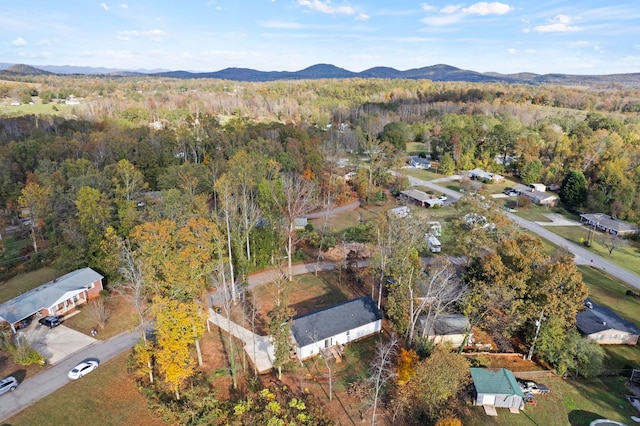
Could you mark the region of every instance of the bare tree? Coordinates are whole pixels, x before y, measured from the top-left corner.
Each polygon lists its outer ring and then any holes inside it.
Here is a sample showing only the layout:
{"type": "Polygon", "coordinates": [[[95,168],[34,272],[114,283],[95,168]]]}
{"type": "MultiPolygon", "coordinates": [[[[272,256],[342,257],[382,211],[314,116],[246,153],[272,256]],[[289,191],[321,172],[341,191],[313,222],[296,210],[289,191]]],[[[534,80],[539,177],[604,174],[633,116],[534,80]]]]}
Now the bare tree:
{"type": "Polygon", "coordinates": [[[601,242],[607,249],[610,256],[614,250],[628,245],[627,241],[616,233],[606,233],[601,237],[601,242]]]}
{"type": "Polygon", "coordinates": [[[111,311],[108,300],[102,296],[90,302],[89,307],[89,311],[92,317],[96,322],[101,329],[105,329],[104,328],[111,314],[111,311]]]}
{"type": "Polygon", "coordinates": [[[293,277],[292,270],[292,260],[293,252],[296,242],[296,220],[312,210],[315,205],[316,186],[312,180],[305,179],[299,175],[291,173],[281,174],[279,181],[279,188],[272,184],[271,193],[272,197],[277,208],[280,212],[284,220],[284,226],[287,242],[286,249],[288,265],[288,280],[292,281],[293,277]]]}
{"type": "Polygon", "coordinates": [[[370,397],[368,402],[372,410],[371,425],[375,426],[377,410],[381,402],[386,384],[396,376],[395,365],[395,359],[397,356],[398,337],[393,333],[387,343],[381,340],[377,343],[375,356],[371,365],[371,374],[367,380],[370,385],[370,397]]]}

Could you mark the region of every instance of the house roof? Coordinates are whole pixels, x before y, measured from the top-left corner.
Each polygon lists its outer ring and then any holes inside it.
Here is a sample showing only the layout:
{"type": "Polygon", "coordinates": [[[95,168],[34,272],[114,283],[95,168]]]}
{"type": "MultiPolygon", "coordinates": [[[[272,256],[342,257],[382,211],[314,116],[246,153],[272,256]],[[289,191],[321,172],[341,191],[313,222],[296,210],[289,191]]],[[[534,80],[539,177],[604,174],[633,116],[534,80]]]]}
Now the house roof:
{"type": "Polygon", "coordinates": [[[500,179],[504,177],[496,173],[486,171],[482,169],[477,168],[467,172],[470,178],[471,177],[477,177],[481,179],[487,179],[491,180],[496,179],[500,179]]]}
{"type": "Polygon", "coordinates": [[[466,333],[469,329],[470,324],[468,319],[464,315],[460,314],[452,314],[448,315],[439,316],[436,320],[434,326],[434,330],[436,335],[449,335],[462,334],[466,333]]]}
{"type": "Polygon", "coordinates": [[[49,308],[57,303],[65,294],[70,293],[70,297],[86,289],[88,285],[104,277],[90,268],[83,268],[69,273],[65,275],[24,293],[0,305],[0,317],[12,324],[30,316],[44,308],[49,308]]]}
{"type": "Polygon", "coordinates": [[[413,189],[409,189],[407,190],[401,191],[401,195],[402,194],[410,198],[423,202],[430,200],[431,198],[428,194],[422,191],[413,189]]]}
{"type": "Polygon", "coordinates": [[[590,222],[596,223],[600,226],[618,232],[638,232],[640,228],[629,223],[612,217],[608,215],[601,213],[590,213],[588,214],[581,214],[580,217],[590,222]]]}
{"type": "Polygon", "coordinates": [[[640,336],[640,329],[633,323],[619,316],[608,307],[598,305],[590,299],[586,299],[585,302],[586,309],[578,313],[576,317],[577,327],[580,332],[586,335],[597,333],[607,330],[616,330],[640,336]]]}
{"type": "Polygon", "coordinates": [[[497,370],[481,368],[471,368],[471,374],[477,393],[487,394],[516,395],[524,398],[524,395],[511,371],[503,368],[497,370]]]}
{"type": "Polygon", "coordinates": [[[518,193],[531,199],[535,202],[540,202],[546,200],[553,199],[557,199],[558,197],[552,193],[537,191],[528,186],[521,184],[516,184],[513,189],[518,192],[518,193]]]}
{"type": "Polygon", "coordinates": [[[382,319],[382,314],[371,297],[368,296],[350,300],[340,304],[292,318],[294,319],[291,328],[294,337],[299,346],[305,346],[373,322],[382,319]]]}

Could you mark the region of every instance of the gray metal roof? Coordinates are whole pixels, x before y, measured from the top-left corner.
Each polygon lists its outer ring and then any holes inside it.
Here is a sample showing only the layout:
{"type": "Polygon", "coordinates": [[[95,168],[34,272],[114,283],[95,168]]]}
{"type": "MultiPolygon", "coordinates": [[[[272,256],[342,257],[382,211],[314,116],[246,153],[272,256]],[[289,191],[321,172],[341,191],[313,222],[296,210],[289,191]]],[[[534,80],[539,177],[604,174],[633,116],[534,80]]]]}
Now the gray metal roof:
{"type": "Polygon", "coordinates": [[[70,297],[86,289],[88,285],[104,277],[90,268],[85,268],[74,271],[20,295],[15,298],[0,305],[0,317],[10,323],[14,323],[30,316],[44,308],[49,308],[56,304],[65,294],[70,293],[70,297]]]}
{"type": "Polygon", "coordinates": [[[437,335],[449,335],[464,334],[469,330],[470,326],[469,320],[465,316],[461,314],[450,314],[448,315],[444,315],[437,317],[434,326],[436,336],[437,335]]]}
{"type": "Polygon", "coordinates": [[[537,191],[528,186],[521,184],[516,184],[513,189],[519,193],[519,194],[531,199],[535,202],[538,203],[545,200],[552,199],[557,199],[558,197],[552,193],[537,191]]]}
{"type": "Polygon", "coordinates": [[[640,228],[632,224],[612,217],[612,216],[601,213],[591,213],[587,214],[581,214],[580,217],[591,223],[597,224],[597,226],[620,233],[633,233],[638,232],[640,228]]]}
{"type": "Polygon", "coordinates": [[[475,388],[477,393],[487,394],[508,395],[517,395],[524,398],[524,395],[511,371],[503,368],[496,370],[481,368],[471,368],[471,374],[475,388]]]}
{"type": "Polygon", "coordinates": [[[294,338],[299,346],[305,346],[373,322],[382,319],[382,314],[371,297],[367,296],[356,299],[353,299],[346,302],[300,316],[294,317],[291,328],[294,338]]]}
{"type": "Polygon", "coordinates": [[[408,190],[401,191],[401,194],[412,199],[414,199],[419,201],[424,202],[431,199],[431,196],[424,192],[419,190],[412,189],[408,189],[408,190]]]}
{"type": "Polygon", "coordinates": [[[616,330],[640,336],[640,329],[633,323],[619,316],[608,307],[598,305],[590,299],[586,299],[585,303],[586,309],[578,313],[576,317],[577,327],[580,332],[586,335],[597,333],[607,330],[616,330]]]}

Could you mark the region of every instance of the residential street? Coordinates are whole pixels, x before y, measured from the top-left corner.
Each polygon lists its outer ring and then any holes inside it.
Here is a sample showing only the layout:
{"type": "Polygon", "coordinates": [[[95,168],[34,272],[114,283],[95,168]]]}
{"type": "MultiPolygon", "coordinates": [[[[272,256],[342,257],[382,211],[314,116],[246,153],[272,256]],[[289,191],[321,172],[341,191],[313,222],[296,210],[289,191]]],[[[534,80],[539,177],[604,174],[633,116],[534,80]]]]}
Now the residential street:
{"type": "MultiPolygon", "coordinates": [[[[576,264],[581,265],[591,264],[592,266],[602,270],[624,282],[640,290],[640,276],[620,267],[600,256],[590,252],[584,248],[570,242],[541,226],[536,223],[523,219],[512,213],[505,212],[509,218],[523,228],[528,230],[544,238],[561,247],[565,248],[574,255],[576,264]]],[[[441,192],[454,199],[460,199],[463,194],[438,185],[433,182],[452,180],[450,177],[442,180],[438,179],[434,181],[425,181],[412,177],[408,176],[410,182],[412,186],[423,186],[431,189],[435,191],[441,192]]]]}
{"type": "MultiPolygon", "coordinates": [[[[128,350],[133,347],[140,337],[140,332],[124,332],[106,341],[97,342],[69,356],[58,363],[21,383],[16,390],[0,396],[0,421],[3,421],[44,397],[54,392],[69,382],[67,375],[70,370],[81,361],[91,358],[99,359],[101,364],[128,350]]],[[[79,380],[91,380],[91,375],[89,375],[79,380]]],[[[61,409],[73,409],[73,407],[61,407],[61,409]]]]}

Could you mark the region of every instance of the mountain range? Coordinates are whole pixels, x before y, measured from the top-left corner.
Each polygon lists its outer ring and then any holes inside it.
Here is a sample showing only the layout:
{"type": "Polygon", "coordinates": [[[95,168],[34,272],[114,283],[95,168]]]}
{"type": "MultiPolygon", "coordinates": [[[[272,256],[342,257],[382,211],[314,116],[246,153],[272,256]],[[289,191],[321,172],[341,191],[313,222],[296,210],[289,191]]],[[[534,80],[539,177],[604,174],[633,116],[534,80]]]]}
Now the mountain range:
{"type": "Polygon", "coordinates": [[[491,72],[482,73],[470,70],[466,70],[443,64],[429,66],[402,71],[388,67],[375,67],[359,72],[354,72],[329,64],[317,64],[298,71],[262,71],[246,68],[227,68],[213,72],[203,72],[156,70],[125,70],[105,68],[66,66],[42,66],[34,67],[29,65],[0,63],[0,77],[7,78],[40,74],[79,75],[99,75],[115,77],[142,76],[189,79],[209,78],[253,82],[263,82],[283,80],[363,78],[404,79],[427,79],[433,81],[460,81],[484,83],[489,82],[517,83],[526,84],[592,85],[617,83],[625,86],[640,87],[640,73],[596,75],[547,74],[522,73],[506,74],[491,72]]]}

